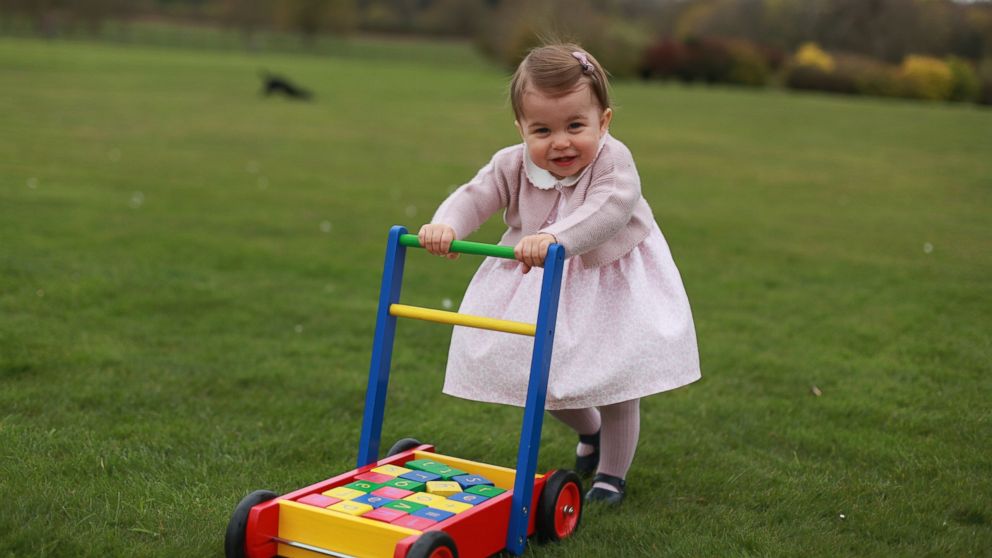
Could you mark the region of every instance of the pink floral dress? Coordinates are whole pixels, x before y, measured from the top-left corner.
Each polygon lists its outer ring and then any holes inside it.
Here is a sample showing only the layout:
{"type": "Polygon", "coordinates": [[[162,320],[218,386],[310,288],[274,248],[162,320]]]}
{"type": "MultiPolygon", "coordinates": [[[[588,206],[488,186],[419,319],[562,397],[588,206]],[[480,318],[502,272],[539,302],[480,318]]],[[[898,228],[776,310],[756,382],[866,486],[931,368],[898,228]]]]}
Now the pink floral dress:
{"type": "MultiPolygon", "coordinates": [[[[579,258],[568,258],[565,262],[549,380],[546,408],[553,410],[608,405],[678,388],[701,378],[694,324],[686,293],[666,241],[656,223],[648,237],[620,259],[599,267],[585,268],[579,258]]],[[[533,344],[532,337],[456,326],[452,335],[443,392],[460,398],[521,406],[525,403],[533,344]]],[[[544,269],[535,268],[525,275],[518,261],[487,257],[470,282],[458,312],[462,313],[530,323],[535,323],[544,269]]],[[[526,159],[528,187],[564,189],[574,184],[576,180],[559,180],[526,159]]],[[[564,205],[560,197],[558,208],[548,219],[548,225],[556,220],[564,205]]]]}

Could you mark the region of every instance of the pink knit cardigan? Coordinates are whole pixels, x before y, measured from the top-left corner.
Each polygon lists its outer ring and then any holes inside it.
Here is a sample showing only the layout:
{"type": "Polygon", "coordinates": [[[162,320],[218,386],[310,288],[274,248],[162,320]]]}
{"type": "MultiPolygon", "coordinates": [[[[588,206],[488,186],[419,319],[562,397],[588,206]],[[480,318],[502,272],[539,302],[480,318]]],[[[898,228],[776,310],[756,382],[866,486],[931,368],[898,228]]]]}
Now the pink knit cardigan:
{"type": "Polygon", "coordinates": [[[651,209],[641,194],[639,178],[630,152],[625,145],[608,135],[599,153],[573,185],[542,189],[531,183],[526,173],[525,144],[519,144],[499,150],[471,181],[457,189],[440,205],[431,222],[447,224],[453,228],[458,239],[463,239],[476,230],[499,209],[505,209],[503,219],[508,228],[499,244],[513,246],[524,236],[540,233],[551,233],[565,249],[567,257],[580,256],[584,267],[598,267],[614,261],[625,255],[649,234],[653,221],[651,209]],[[547,221],[558,202],[560,190],[564,203],[556,221],[550,225],[547,221]]]}

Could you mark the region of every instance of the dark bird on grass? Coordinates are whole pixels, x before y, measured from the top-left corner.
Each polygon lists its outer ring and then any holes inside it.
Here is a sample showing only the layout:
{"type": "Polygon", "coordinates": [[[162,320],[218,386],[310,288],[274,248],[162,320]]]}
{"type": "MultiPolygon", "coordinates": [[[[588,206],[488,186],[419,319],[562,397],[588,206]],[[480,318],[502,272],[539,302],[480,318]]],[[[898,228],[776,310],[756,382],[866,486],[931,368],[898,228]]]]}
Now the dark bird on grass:
{"type": "Polygon", "coordinates": [[[307,90],[293,83],[288,79],[284,77],[272,74],[264,70],[261,74],[263,81],[263,89],[261,93],[268,97],[274,95],[282,95],[295,100],[302,100],[306,101],[311,100],[312,94],[307,90]]]}

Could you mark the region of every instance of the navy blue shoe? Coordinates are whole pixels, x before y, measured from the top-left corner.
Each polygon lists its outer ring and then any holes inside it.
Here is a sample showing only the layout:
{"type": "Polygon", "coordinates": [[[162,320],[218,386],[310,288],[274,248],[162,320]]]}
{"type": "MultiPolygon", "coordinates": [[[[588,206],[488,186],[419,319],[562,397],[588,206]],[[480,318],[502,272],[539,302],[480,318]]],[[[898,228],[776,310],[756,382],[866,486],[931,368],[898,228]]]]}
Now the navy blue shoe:
{"type": "Polygon", "coordinates": [[[592,483],[605,483],[615,488],[620,492],[616,492],[602,488],[594,487],[589,490],[585,496],[586,502],[592,503],[597,502],[613,506],[617,506],[622,503],[625,496],[625,480],[615,476],[601,473],[598,473],[593,479],[592,483]]]}

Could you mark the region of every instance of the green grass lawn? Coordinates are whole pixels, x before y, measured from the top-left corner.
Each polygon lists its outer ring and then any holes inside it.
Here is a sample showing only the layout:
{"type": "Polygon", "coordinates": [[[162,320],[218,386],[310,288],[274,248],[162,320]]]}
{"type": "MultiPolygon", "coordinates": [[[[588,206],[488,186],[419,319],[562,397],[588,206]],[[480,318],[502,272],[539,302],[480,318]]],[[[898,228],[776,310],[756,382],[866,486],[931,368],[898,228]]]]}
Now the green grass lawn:
{"type": "MultiPolygon", "coordinates": [[[[505,75],[459,46],[389,42],[318,57],[0,38],[0,501],[0,556],[219,556],[230,510],[250,490],[291,491],[354,467],[386,232],[390,225],[420,226],[452,187],[469,179],[497,148],[517,141],[505,95],[505,75]],[[260,67],[285,74],[317,92],[316,103],[295,103],[258,96],[260,67]]],[[[992,220],[992,112],[975,107],[626,83],[614,87],[618,106],[613,131],[636,155],[647,198],[672,247],[694,309],[705,378],[692,386],[643,401],[640,447],[629,477],[629,498],[620,511],[587,510],[579,535],[558,545],[531,547],[531,556],[992,556],[992,220]]],[[[415,436],[452,455],[511,467],[515,461],[520,410],[456,400],[439,394],[450,327],[405,321],[399,329],[383,439],[415,436]]],[[[457,305],[478,258],[447,262],[415,252],[409,257],[403,302],[430,307],[457,305]]],[[[562,425],[547,420],[539,470],[571,466],[575,439],[562,425]]],[[[502,229],[494,219],[472,238],[495,243],[502,229]]]]}

